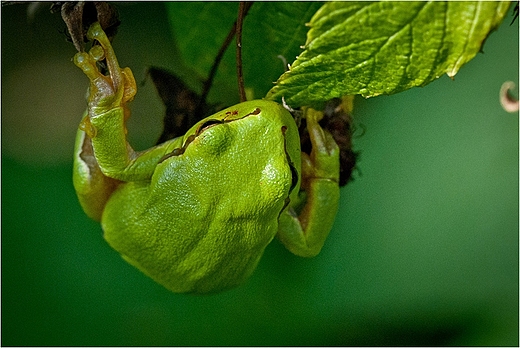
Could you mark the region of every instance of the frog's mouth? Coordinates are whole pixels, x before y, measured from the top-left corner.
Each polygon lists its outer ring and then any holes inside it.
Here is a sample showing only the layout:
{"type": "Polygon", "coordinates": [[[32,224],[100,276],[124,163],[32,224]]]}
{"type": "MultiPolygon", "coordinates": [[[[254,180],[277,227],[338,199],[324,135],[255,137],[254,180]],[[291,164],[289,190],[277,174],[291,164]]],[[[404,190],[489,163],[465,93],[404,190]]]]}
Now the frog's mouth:
{"type": "Polygon", "coordinates": [[[222,124],[244,119],[245,118],[252,115],[257,115],[261,113],[261,108],[257,108],[249,113],[239,118],[227,119],[229,117],[237,115],[232,112],[227,112],[228,115],[222,119],[209,119],[204,122],[197,127],[194,134],[189,135],[185,140],[182,146],[173,150],[161,158],[158,163],[160,163],[169,158],[174,156],[178,156],[183,154],[190,143],[192,142],[201,134],[206,130],[212,127],[222,124]]]}

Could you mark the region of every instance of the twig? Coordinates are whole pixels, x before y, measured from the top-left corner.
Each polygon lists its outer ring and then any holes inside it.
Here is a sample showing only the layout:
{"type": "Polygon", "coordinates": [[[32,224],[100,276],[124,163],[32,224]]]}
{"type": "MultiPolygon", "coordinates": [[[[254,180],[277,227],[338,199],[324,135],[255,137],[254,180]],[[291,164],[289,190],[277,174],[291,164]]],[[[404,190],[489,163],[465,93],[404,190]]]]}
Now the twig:
{"type": "Polygon", "coordinates": [[[241,50],[242,40],[242,29],[246,3],[242,1],[239,4],[239,8],[236,25],[236,65],[237,69],[238,89],[241,103],[242,102],[246,101],[246,96],[245,92],[243,75],[242,66],[242,54],[241,50]]]}
{"type": "MultiPolygon", "coordinates": [[[[204,83],[200,101],[197,110],[197,115],[201,113],[204,106],[206,102],[206,99],[212,85],[213,80],[215,76],[219,65],[236,32],[238,19],[234,23],[229,32],[221,47],[220,48],[218,53],[214,60],[213,64],[210,70],[208,77],[204,83]]],[[[246,2],[243,14],[243,17],[245,17],[253,4],[253,2],[246,2]]]]}

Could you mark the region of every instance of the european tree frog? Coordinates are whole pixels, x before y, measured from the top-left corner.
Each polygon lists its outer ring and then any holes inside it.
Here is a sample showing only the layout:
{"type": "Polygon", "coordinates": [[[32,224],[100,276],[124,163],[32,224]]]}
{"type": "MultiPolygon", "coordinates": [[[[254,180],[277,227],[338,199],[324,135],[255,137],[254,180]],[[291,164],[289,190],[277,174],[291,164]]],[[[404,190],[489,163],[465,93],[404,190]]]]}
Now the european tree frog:
{"type": "Polygon", "coordinates": [[[275,236],[293,253],[307,258],[318,254],[333,224],[339,200],[339,169],[338,148],[331,136],[318,125],[320,113],[308,109],[306,116],[314,150],[310,156],[301,153],[297,127],[291,114],[282,106],[274,102],[262,100],[247,101],[220,111],[195,124],[185,135],[166,142],[142,152],[135,152],[126,140],[125,122],[130,115],[126,105],[136,94],[136,83],[129,68],[120,69],[112,46],[97,22],[88,30],[88,39],[99,42],[90,51],[77,53],[74,62],[90,80],[88,107],[78,130],[75,151],[73,182],[80,202],[88,216],[101,222],[105,239],[124,259],[173,292],[207,293],[225,290],[242,284],[254,270],[265,248],[275,236]],[[106,77],[98,70],[97,62],[105,58],[109,73],[106,77]]]}

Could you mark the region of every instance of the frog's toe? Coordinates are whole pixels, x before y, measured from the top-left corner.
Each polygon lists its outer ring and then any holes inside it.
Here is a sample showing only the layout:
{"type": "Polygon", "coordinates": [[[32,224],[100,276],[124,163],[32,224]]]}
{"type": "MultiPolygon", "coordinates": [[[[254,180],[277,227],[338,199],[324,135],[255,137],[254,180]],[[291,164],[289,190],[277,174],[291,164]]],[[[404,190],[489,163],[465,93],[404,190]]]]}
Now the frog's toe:
{"type": "Polygon", "coordinates": [[[99,77],[99,72],[95,64],[97,64],[95,62],[89,54],[85,52],[78,52],[74,57],[74,64],[81,69],[90,80],[94,80],[95,78],[99,77]]]}
{"type": "Polygon", "coordinates": [[[103,39],[103,37],[107,37],[106,36],[99,22],[94,22],[89,28],[87,32],[87,38],[92,41],[93,40],[99,40],[100,38],[103,39]]]}
{"type": "Polygon", "coordinates": [[[95,45],[97,46],[94,46],[90,49],[89,54],[92,58],[94,61],[98,62],[104,59],[105,58],[105,54],[104,50],[101,46],[95,45]]]}
{"type": "Polygon", "coordinates": [[[120,71],[124,79],[124,85],[123,102],[132,101],[137,91],[137,86],[132,71],[128,68],[124,68],[120,71]]]}
{"type": "Polygon", "coordinates": [[[106,34],[103,30],[99,22],[94,22],[89,28],[87,34],[87,38],[91,41],[96,40],[102,46],[106,53],[107,50],[111,50],[111,44],[106,34]]]}
{"type": "Polygon", "coordinates": [[[79,67],[81,68],[83,65],[88,64],[90,60],[89,55],[85,52],[78,52],[74,57],[74,64],[79,67]]]}

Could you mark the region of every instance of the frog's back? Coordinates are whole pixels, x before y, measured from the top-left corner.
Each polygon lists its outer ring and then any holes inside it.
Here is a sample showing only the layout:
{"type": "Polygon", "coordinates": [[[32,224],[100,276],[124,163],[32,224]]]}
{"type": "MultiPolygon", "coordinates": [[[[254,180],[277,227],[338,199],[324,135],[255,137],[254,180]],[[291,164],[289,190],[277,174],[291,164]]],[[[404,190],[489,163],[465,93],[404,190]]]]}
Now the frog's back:
{"type": "Polygon", "coordinates": [[[277,233],[279,214],[286,204],[290,192],[294,185],[293,174],[285,147],[285,137],[279,124],[271,127],[268,119],[259,119],[258,123],[232,122],[212,127],[205,131],[190,144],[182,155],[172,157],[158,165],[150,183],[124,183],[108,202],[103,218],[103,227],[107,241],[131,263],[174,292],[204,292],[217,291],[236,286],[243,282],[254,269],[265,248],[277,233]],[[245,144],[245,139],[254,138],[245,144]]]}

